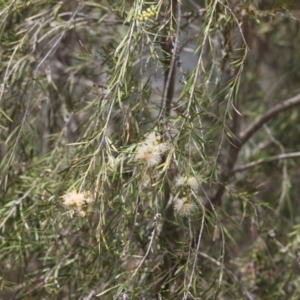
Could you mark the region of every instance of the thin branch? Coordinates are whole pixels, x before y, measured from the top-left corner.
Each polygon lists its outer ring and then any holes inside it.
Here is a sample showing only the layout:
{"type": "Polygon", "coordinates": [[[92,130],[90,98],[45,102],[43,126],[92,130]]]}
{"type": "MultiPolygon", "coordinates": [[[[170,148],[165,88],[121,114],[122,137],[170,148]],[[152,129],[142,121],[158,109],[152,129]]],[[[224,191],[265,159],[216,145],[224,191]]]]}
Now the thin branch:
{"type": "Polygon", "coordinates": [[[300,94],[298,94],[298,95],[292,98],[288,99],[277,105],[268,111],[262,116],[251,124],[249,126],[244,132],[240,134],[240,138],[241,146],[246,143],[253,134],[260,129],[263,125],[276,116],[281,112],[285,111],[300,104],[300,94]]]}
{"type": "MultiPolygon", "coordinates": [[[[289,99],[285,100],[268,111],[262,116],[251,124],[248,127],[245,131],[237,135],[237,139],[235,140],[233,144],[230,148],[230,153],[228,163],[223,170],[220,175],[220,181],[217,190],[215,194],[212,198],[212,202],[214,205],[218,205],[221,203],[221,199],[225,191],[226,184],[232,175],[237,172],[235,168],[233,172],[233,169],[236,161],[240,150],[245,143],[249,140],[252,135],[256,132],[266,123],[270,120],[275,117],[281,112],[285,111],[298,105],[300,105],[300,94],[289,99]]],[[[250,168],[250,166],[246,168],[250,168]]]]}
{"type": "Polygon", "coordinates": [[[260,159],[256,161],[251,162],[243,165],[237,166],[237,167],[233,169],[232,174],[243,171],[256,166],[263,163],[266,163],[278,160],[284,159],[295,158],[300,157],[300,152],[293,152],[291,153],[287,153],[281,154],[264,159],[260,159]]]}

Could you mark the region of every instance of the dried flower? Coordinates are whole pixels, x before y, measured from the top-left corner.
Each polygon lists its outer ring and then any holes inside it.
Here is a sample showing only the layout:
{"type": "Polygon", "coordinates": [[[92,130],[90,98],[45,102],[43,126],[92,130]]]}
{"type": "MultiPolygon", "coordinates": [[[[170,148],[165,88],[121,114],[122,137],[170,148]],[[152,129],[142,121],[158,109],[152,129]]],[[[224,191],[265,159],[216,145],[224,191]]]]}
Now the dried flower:
{"type": "Polygon", "coordinates": [[[196,207],[196,205],[195,204],[191,202],[185,197],[186,198],[178,198],[174,200],[174,208],[176,213],[183,216],[187,216],[191,214],[192,212],[196,207]]]}

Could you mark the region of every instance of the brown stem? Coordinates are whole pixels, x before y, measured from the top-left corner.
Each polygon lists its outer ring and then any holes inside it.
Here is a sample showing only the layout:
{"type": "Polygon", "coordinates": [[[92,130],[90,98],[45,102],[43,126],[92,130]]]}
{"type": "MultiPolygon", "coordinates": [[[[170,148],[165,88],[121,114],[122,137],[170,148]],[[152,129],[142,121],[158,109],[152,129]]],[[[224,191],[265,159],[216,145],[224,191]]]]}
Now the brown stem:
{"type": "Polygon", "coordinates": [[[164,91],[162,103],[162,108],[160,116],[162,116],[163,111],[166,116],[170,114],[174,94],[175,84],[175,77],[176,73],[175,64],[177,49],[179,31],[180,23],[180,5],[178,6],[178,0],[170,0],[168,5],[166,5],[166,14],[169,14],[171,6],[171,14],[168,18],[168,26],[165,27],[165,35],[161,41],[161,47],[164,55],[163,62],[165,73],[164,87],[164,91]],[[177,24],[177,28],[175,36],[173,33],[174,29],[173,24],[176,22],[177,24]]]}
{"type": "MultiPolygon", "coordinates": [[[[159,118],[165,118],[170,115],[174,93],[175,85],[175,77],[176,73],[175,64],[177,50],[180,22],[181,4],[176,0],[165,1],[166,5],[166,14],[172,14],[167,18],[169,23],[165,30],[165,35],[161,41],[161,45],[164,56],[163,62],[165,74],[164,91],[161,110],[159,118]],[[174,29],[174,22],[176,25],[176,34],[173,33],[174,29]]],[[[163,262],[161,269],[163,272],[163,276],[158,281],[156,285],[156,291],[165,294],[169,299],[169,288],[170,280],[172,280],[173,275],[176,265],[176,257],[169,254],[175,252],[176,244],[180,240],[179,237],[178,227],[174,225],[175,221],[174,211],[172,206],[167,206],[171,196],[172,190],[167,179],[164,184],[164,209],[162,216],[164,221],[162,230],[160,235],[161,247],[167,250],[163,257],[163,262]],[[168,282],[165,285],[164,282],[168,282]]],[[[175,176],[176,169],[172,168],[168,172],[168,177],[172,182],[175,176]]]]}

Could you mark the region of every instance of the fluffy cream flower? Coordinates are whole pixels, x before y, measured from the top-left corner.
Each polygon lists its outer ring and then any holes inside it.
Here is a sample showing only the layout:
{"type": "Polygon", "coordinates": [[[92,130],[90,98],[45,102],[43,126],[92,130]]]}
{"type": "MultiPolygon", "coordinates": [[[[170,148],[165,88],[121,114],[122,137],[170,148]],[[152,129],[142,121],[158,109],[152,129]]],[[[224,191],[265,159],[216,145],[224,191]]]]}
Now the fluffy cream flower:
{"type": "Polygon", "coordinates": [[[91,197],[91,193],[89,192],[85,192],[79,193],[76,191],[71,191],[62,196],[64,205],[70,209],[71,211],[76,212],[78,216],[83,217],[85,217],[87,213],[88,213],[92,211],[92,203],[94,202],[94,198],[91,197]]]}
{"type": "Polygon", "coordinates": [[[174,208],[176,213],[182,216],[187,216],[191,214],[192,212],[196,207],[196,205],[188,200],[187,198],[178,198],[174,200],[174,208]]]}
{"type": "Polygon", "coordinates": [[[80,208],[84,205],[85,197],[84,193],[79,193],[75,191],[72,191],[67,193],[62,197],[65,205],[70,208],[76,208],[74,207],[80,208]]]}
{"type": "Polygon", "coordinates": [[[190,187],[194,190],[197,191],[199,187],[198,181],[197,181],[196,177],[184,177],[180,175],[175,178],[175,186],[177,186],[177,187],[185,185],[185,184],[190,187]]]}
{"type": "Polygon", "coordinates": [[[157,146],[150,145],[144,144],[139,148],[137,155],[136,153],[136,160],[140,160],[145,162],[148,168],[156,165],[160,163],[161,161],[161,154],[157,146]]]}
{"type": "Polygon", "coordinates": [[[77,212],[77,215],[80,217],[84,218],[85,217],[87,213],[85,211],[81,210],[77,212]]]}
{"type": "Polygon", "coordinates": [[[176,177],[175,180],[175,186],[179,187],[180,186],[184,185],[185,183],[185,178],[182,176],[180,175],[176,177]]]}
{"type": "Polygon", "coordinates": [[[160,154],[163,154],[169,150],[170,148],[168,143],[161,143],[157,145],[158,148],[160,152],[160,154]]]}
{"type": "Polygon", "coordinates": [[[157,138],[155,132],[152,132],[148,134],[146,140],[145,139],[144,144],[153,145],[157,144],[159,142],[160,138],[158,136],[157,138]]]}
{"type": "Polygon", "coordinates": [[[187,181],[187,183],[193,190],[197,191],[199,187],[198,181],[197,181],[196,177],[188,177],[186,183],[187,181]]]}
{"type": "Polygon", "coordinates": [[[152,167],[160,163],[162,159],[162,154],[163,154],[169,149],[169,145],[166,143],[159,143],[160,139],[161,138],[156,136],[155,132],[151,132],[147,137],[146,139],[141,145],[138,149],[137,153],[135,157],[135,160],[139,160],[144,162],[145,164],[146,162],[147,168],[152,167]]]}

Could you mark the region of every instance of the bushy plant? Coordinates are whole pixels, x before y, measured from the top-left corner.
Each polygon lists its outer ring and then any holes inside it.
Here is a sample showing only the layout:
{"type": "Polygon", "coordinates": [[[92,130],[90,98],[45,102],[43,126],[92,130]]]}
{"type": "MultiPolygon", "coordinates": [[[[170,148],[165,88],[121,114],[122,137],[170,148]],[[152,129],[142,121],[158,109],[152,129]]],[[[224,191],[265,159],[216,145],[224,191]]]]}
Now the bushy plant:
{"type": "Polygon", "coordinates": [[[297,204],[299,168],[299,71],[300,63],[298,6],[290,3],[273,5],[272,1],[183,1],[175,0],[143,1],[83,1],[9,0],[0,3],[0,79],[0,244],[0,296],[4,299],[296,299],[299,292],[299,208],[297,204]]]}

